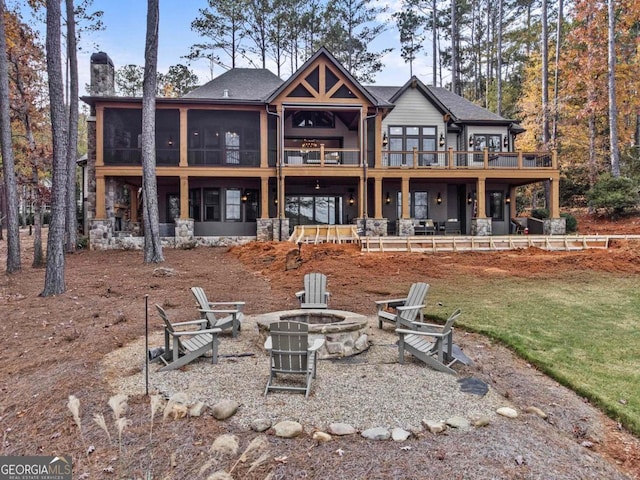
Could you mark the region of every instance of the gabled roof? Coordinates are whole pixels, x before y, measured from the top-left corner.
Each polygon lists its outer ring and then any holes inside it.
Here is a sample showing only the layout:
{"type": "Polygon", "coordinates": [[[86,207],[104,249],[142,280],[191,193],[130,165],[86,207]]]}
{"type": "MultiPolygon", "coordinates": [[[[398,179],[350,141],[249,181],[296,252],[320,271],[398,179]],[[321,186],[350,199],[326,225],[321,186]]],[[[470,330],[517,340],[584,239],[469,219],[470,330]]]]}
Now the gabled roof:
{"type": "Polygon", "coordinates": [[[243,68],[234,68],[213,79],[204,85],[197,88],[186,94],[181,98],[196,99],[214,99],[236,101],[259,101],[263,102],[269,95],[283,83],[284,81],[267,69],[243,68]],[[227,94],[225,97],[225,90],[227,94]]]}
{"type": "Polygon", "coordinates": [[[321,56],[325,56],[328,60],[352,85],[356,87],[371,104],[376,106],[389,106],[385,101],[383,105],[380,105],[379,100],[357,81],[325,47],[322,47],[313,55],[288,79],[268,96],[266,100],[268,102],[272,102],[290,85],[299,79],[300,74],[306,70],[311,65],[321,56]]]}

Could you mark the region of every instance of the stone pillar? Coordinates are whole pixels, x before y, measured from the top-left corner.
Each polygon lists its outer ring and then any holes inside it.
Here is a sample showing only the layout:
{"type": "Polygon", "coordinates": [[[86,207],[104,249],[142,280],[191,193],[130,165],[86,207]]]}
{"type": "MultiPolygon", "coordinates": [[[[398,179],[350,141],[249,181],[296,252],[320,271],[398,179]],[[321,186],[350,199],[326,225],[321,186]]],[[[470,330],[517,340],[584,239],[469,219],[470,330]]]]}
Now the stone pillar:
{"type": "MultiPolygon", "coordinates": [[[[290,235],[289,232],[289,218],[283,218],[281,219],[274,219],[274,232],[277,232],[278,228],[280,228],[280,240],[284,241],[288,240],[290,235]]],[[[274,240],[278,240],[278,238],[274,238],[274,240]]]]}
{"type": "Polygon", "coordinates": [[[413,236],[415,232],[414,227],[413,220],[409,218],[408,219],[402,218],[398,220],[398,236],[413,236]]]}
{"type": "Polygon", "coordinates": [[[176,248],[181,248],[186,249],[195,247],[196,243],[194,237],[194,220],[190,218],[185,219],[179,218],[181,219],[175,218],[175,244],[176,248]]]}
{"type": "Polygon", "coordinates": [[[492,236],[492,218],[473,218],[471,222],[471,235],[476,236],[492,236]]]}
{"type": "Polygon", "coordinates": [[[375,219],[371,218],[363,219],[365,218],[356,218],[356,228],[359,235],[364,236],[387,236],[387,228],[388,218],[383,218],[375,219]]]}
{"type": "Polygon", "coordinates": [[[92,220],[89,225],[89,246],[91,250],[104,250],[109,249],[113,235],[112,223],[108,220],[92,220]]]}
{"type": "Polygon", "coordinates": [[[256,240],[260,242],[275,241],[274,232],[277,232],[278,224],[278,220],[271,218],[258,218],[257,221],[256,240]]]}
{"type": "Polygon", "coordinates": [[[566,219],[562,217],[558,218],[551,218],[543,220],[543,235],[566,235],[566,219]]]}
{"type": "Polygon", "coordinates": [[[90,59],[91,68],[90,77],[90,96],[115,96],[114,66],[112,61],[106,53],[102,52],[93,53],[90,59]]]}

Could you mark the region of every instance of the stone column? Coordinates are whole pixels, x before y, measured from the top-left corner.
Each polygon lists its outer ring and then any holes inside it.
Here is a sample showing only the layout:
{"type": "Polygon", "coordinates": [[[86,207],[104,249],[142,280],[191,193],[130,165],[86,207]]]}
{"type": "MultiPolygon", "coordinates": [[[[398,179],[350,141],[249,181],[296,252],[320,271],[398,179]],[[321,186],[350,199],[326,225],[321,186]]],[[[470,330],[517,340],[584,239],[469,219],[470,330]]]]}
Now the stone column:
{"type": "Polygon", "coordinates": [[[415,234],[414,225],[412,219],[408,218],[402,218],[398,220],[398,236],[412,236],[415,234]]]}
{"type": "Polygon", "coordinates": [[[473,218],[471,222],[471,235],[476,236],[492,236],[492,218],[473,218]]]}
{"type": "Polygon", "coordinates": [[[192,248],[196,246],[194,235],[194,220],[190,218],[185,219],[179,218],[175,218],[175,244],[176,248],[181,248],[185,249],[192,248]]]}
{"type": "Polygon", "coordinates": [[[108,250],[112,242],[113,233],[112,224],[109,220],[101,219],[99,220],[91,220],[89,228],[89,246],[91,250],[108,250]]]}
{"type": "Polygon", "coordinates": [[[543,220],[543,235],[566,235],[566,219],[562,217],[558,218],[551,218],[543,220]]]}

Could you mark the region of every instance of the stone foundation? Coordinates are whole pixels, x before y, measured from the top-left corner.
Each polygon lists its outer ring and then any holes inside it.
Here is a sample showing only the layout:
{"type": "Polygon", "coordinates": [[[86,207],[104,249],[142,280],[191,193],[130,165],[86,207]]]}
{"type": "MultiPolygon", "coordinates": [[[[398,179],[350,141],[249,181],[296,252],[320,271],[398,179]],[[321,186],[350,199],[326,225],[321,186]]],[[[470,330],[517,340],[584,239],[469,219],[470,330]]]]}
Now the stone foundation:
{"type": "Polygon", "coordinates": [[[412,219],[400,219],[396,222],[398,222],[397,235],[400,236],[413,236],[415,233],[413,221],[412,219]]]}
{"type": "Polygon", "coordinates": [[[194,238],[194,219],[175,219],[175,244],[176,248],[192,248],[196,246],[194,238]]]}
{"type": "Polygon", "coordinates": [[[543,222],[543,235],[566,235],[566,219],[561,217],[559,218],[555,218],[545,219],[543,222]]]}
{"type": "Polygon", "coordinates": [[[471,235],[476,236],[492,236],[492,218],[473,218],[471,221],[471,235]]]}
{"type": "Polygon", "coordinates": [[[387,236],[387,227],[388,219],[384,218],[378,219],[369,218],[365,219],[359,217],[356,221],[357,229],[359,234],[365,236],[387,236]]]}
{"type": "Polygon", "coordinates": [[[261,242],[270,241],[288,240],[289,236],[289,219],[285,218],[281,220],[277,218],[271,218],[267,219],[257,219],[257,225],[256,240],[261,242]],[[278,239],[278,230],[281,221],[282,223],[281,237],[278,239]]]}

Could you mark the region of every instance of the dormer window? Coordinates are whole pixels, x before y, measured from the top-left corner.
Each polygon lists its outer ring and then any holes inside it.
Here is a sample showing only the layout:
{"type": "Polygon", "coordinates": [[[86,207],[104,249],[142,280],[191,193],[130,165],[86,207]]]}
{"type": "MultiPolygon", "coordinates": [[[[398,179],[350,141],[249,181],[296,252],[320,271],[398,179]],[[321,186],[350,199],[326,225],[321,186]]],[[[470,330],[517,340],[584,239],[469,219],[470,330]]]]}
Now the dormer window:
{"type": "Polygon", "coordinates": [[[300,128],[335,128],[335,115],[331,112],[310,110],[308,111],[298,111],[294,112],[292,122],[293,127],[300,128]]]}

